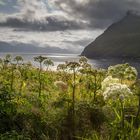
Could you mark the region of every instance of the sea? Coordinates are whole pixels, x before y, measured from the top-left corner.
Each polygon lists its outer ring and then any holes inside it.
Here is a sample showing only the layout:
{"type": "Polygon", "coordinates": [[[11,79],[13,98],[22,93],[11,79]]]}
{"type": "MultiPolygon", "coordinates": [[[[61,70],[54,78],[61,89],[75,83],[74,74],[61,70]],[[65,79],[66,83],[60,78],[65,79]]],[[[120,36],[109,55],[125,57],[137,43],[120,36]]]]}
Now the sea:
{"type": "MultiPolygon", "coordinates": [[[[37,53],[0,53],[0,57],[3,58],[8,54],[10,54],[14,59],[14,57],[19,55],[23,57],[24,61],[24,62],[28,62],[30,61],[33,65],[38,67],[38,65],[35,61],[34,63],[34,57],[41,55],[41,56],[45,56],[51,59],[52,61],[53,59],[54,65],[51,69],[56,70],[57,66],[60,64],[66,63],[64,62],[67,61],[78,61],[80,57],[80,55],[78,54],[67,54],[51,53],[46,54],[41,53],[43,54],[37,53]]],[[[131,59],[133,58],[129,59],[128,58],[126,59],[117,59],[107,58],[109,59],[101,58],[96,58],[94,59],[88,59],[88,61],[92,66],[94,68],[99,68],[106,69],[110,66],[116,65],[117,64],[121,64],[128,63],[132,66],[136,68],[140,76],[140,59],[131,59]]]]}

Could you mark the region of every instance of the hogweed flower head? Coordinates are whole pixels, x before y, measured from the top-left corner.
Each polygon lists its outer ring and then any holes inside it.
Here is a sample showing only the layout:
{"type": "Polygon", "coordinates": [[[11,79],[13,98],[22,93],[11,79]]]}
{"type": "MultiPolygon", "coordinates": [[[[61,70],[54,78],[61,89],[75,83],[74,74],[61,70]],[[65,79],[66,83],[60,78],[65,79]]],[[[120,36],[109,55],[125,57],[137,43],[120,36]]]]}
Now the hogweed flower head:
{"type": "Polygon", "coordinates": [[[79,60],[80,65],[81,64],[84,64],[88,62],[88,60],[85,56],[81,56],[79,60]]]}
{"type": "Polygon", "coordinates": [[[59,64],[57,67],[58,72],[59,70],[63,70],[63,71],[67,69],[67,68],[66,64],[59,64]]]}
{"type": "Polygon", "coordinates": [[[68,87],[68,85],[62,81],[56,81],[54,84],[56,87],[63,91],[67,91],[68,87]]]}
{"type": "Polygon", "coordinates": [[[112,99],[114,100],[118,99],[123,100],[128,97],[129,97],[133,94],[130,89],[129,89],[127,85],[118,83],[114,83],[112,84],[111,84],[107,87],[103,93],[104,98],[105,100],[112,99]]]}
{"type": "Polygon", "coordinates": [[[72,61],[74,62],[69,62],[67,63],[67,67],[71,69],[69,70],[73,70],[81,66],[80,65],[78,62],[72,61]]]}
{"type": "Polygon", "coordinates": [[[102,89],[105,90],[108,86],[109,88],[110,84],[120,83],[120,80],[116,78],[111,77],[113,76],[109,76],[105,78],[102,83],[102,89]]]}

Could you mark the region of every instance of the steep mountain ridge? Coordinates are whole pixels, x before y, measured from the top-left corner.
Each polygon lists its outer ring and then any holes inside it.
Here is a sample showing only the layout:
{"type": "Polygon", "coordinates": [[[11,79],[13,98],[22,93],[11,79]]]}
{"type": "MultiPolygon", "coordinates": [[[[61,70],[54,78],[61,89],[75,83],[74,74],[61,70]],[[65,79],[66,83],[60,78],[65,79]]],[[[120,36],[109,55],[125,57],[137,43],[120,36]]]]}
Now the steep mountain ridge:
{"type": "Polygon", "coordinates": [[[89,58],[100,57],[119,57],[140,57],[140,16],[135,14],[128,14],[121,20],[111,25],[103,34],[98,37],[91,43],[85,48],[81,55],[83,55],[89,58]]]}

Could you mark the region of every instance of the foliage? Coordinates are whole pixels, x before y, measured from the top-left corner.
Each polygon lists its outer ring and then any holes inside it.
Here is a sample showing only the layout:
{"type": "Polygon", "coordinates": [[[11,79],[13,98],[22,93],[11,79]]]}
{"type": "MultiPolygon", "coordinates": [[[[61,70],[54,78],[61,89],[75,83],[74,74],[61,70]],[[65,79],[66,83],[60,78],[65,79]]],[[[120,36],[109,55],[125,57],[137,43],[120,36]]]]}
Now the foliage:
{"type": "Polygon", "coordinates": [[[25,63],[21,56],[17,56],[13,59],[11,55],[6,55],[5,58],[0,58],[0,140],[8,140],[6,139],[14,140],[80,140],[139,140],[140,134],[140,81],[138,78],[136,69],[127,64],[119,64],[115,66],[111,66],[106,70],[93,68],[88,62],[88,58],[82,57],[78,61],[66,62],[63,64],[59,64],[56,71],[52,71],[53,61],[46,57],[38,56],[33,59],[39,64],[38,68],[33,66],[31,63],[25,63]]]}

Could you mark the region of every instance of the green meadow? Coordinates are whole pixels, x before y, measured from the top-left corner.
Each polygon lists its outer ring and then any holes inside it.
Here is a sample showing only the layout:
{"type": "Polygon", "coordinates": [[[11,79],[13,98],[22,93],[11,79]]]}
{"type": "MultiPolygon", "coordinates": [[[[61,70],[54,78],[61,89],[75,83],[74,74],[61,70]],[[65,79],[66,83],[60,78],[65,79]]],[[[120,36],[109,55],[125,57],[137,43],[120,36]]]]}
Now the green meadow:
{"type": "Polygon", "coordinates": [[[41,56],[37,56],[33,59],[40,67],[35,67],[29,62],[25,62],[21,56],[11,57],[11,55],[6,55],[5,58],[0,58],[0,140],[140,140],[140,81],[138,78],[138,73],[135,68],[126,63],[108,67],[108,69],[95,69],[89,64],[87,58],[82,57],[76,62],[66,62],[57,66],[57,70],[55,72],[50,68],[54,65],[52,60],[46,57],[41,56]]]}

